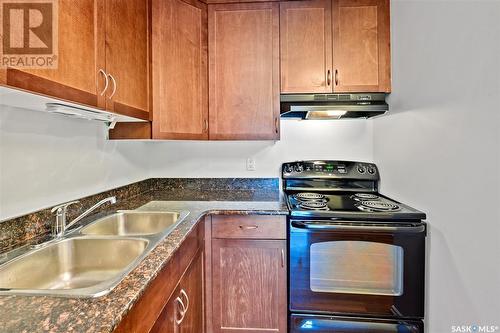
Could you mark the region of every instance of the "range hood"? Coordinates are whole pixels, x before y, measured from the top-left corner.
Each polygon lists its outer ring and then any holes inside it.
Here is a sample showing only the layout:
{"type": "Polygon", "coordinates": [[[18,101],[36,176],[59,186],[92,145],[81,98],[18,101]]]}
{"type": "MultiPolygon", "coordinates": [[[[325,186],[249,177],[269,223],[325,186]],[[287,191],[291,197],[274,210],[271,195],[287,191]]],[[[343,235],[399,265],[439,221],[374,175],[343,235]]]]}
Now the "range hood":
{"type": "Polygon", "coordinates": [[[310,120],[323,120],[352,118],[368,118],[383,114],[388,111],[389,107],[385,101],[386,93],[349,93],[347,94],[282,94],[280,97],[280,113],[282,118],[288,118],[310,120]]]}

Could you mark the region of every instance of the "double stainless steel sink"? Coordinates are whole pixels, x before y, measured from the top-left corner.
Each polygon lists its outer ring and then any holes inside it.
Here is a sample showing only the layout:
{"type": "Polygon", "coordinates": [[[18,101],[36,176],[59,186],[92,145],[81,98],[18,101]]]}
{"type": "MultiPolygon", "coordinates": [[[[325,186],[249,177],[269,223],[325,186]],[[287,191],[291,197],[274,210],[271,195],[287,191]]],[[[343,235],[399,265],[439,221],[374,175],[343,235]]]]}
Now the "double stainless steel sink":
{"type": "Polygon", "coordinates": [[[152,249],[163,239],[187,216],[189,212],[159,212],[121,211],[92,222],[71,232],[61,239],[56,239],[35,248],[23,248],[9,253],[0,268],[0,295],[39,295],[77,297],[98,297],[108,293],[149,254],[152,249]]]}

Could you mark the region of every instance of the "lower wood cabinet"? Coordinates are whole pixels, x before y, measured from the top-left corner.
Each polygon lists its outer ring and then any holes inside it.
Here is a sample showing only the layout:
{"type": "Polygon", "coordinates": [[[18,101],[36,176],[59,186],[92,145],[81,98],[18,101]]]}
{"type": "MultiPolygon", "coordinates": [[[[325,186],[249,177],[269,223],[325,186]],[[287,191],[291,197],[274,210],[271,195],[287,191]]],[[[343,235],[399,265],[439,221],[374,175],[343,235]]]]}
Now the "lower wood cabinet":
{"type": "Polygon", "coordinates": [[[193,333],[200,333],[204,331],[203,304],[203,251],[199,250],[188,269],[180,281],[179,284],[163,309],[150,332],[155,333],[168,333],[172,332],[193,333]]]}
{"type": "Polygon", "coordinates": [[[183,242],[180,247],[159,274],[152,282],[144,294],[123,319],[115,331],[121,333],[145,333],[149,332],[176,333],[204,333],[204,327],[204,223],[199,223],[183,242]]]}
{"type": "Polygon", "coordinates": [[[286,278],[286,240],[254,240],[214,239],[212,243],[212,279],[213,301],[213,317],[214,333],[219,332],[229,333],[240,332],[286,332],[287,309],[286,302],[287,289],[286,278]]]}
{"type": "Polygon", "coordinates": [[[208,313],[211,317],[207,322],[207,331],[215,333],[232,333],[241,332],[254,333],[277,332],[285,333],[287,329],[287,290],[286,219],[281,216],[245,216],[213,216],[211,230],[211,241],[206,237],[207,249],[211,255],[207,263],[207,272],[212,272],[209,278],[207,274],[207,287],[208,313]]]}

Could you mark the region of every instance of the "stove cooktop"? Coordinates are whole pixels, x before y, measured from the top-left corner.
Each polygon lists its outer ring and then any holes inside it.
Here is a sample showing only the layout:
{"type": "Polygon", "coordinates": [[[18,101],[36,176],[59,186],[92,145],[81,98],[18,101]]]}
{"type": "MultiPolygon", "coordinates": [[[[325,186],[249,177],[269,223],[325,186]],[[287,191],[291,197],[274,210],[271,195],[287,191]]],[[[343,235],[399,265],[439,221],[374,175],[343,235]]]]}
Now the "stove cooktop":
{"type": "Polygon", "coordinates": [[[288,205],[291,212],[291,216],[300,217],[310,217],[355,219],[378,220],[376,219],[393,220],[421,220],[426,218],[425,214],[401,203],[388,198],[378,193],[361,193],[351,192],[325,193],[311,191],[307,192],[302,192],[288,193],[287,196],[288,205]]]}

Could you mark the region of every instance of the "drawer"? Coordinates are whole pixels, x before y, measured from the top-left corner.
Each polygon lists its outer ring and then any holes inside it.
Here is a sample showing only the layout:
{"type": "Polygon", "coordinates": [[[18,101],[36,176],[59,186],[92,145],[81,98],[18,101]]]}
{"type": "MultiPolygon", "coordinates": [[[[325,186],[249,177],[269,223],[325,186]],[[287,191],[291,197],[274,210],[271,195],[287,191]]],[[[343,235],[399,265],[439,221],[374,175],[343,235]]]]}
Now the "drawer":
{"type": "Polygon", "coordinates": [[[286,239],[286,216],[247,215],[212,215],[212,238],[226,238],[249,239],[286,239]]]}

